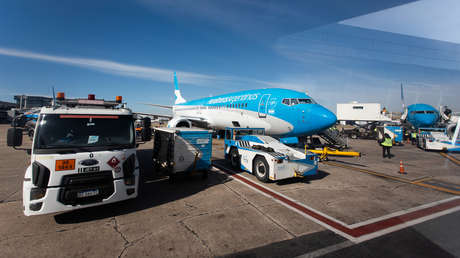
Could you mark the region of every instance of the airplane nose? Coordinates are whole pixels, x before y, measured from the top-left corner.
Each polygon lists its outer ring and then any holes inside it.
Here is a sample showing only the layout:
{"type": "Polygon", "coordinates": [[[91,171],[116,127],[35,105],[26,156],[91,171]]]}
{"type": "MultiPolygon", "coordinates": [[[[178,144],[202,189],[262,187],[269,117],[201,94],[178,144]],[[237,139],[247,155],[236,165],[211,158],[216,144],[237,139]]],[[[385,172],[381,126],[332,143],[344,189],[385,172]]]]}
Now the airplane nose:
{"type": "Polygon", "coordinates": [[[316,121],[318,125],[319,129],[319,131],[326,129],[332,126],[336,123],[337,119],[336,115],[327,109],[321,106],[319,106],[315,109],[315,113],[316,121]]]}

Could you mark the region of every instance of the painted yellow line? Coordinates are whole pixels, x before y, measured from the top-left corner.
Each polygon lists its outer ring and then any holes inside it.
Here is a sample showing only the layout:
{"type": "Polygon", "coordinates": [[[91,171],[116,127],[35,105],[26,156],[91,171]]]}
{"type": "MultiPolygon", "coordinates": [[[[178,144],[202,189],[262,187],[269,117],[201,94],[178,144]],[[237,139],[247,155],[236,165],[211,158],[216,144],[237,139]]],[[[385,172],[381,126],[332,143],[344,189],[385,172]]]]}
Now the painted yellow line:
{"type": "Polygon", "coordinates": [[[425,181],[432,180],[432,177],[426,177],[413,181],[411,181],[411,183],[416,184],[416,183],[420,183],[425,181]]]}
{"type": "Polygon", "coordinates": [[[340,164],[339,164],[335,162],[327,161],[326,164],[338,167],[340,167],[357,171],[365,173],[370,174],[377,176],[391,179],[402,182],[407,183],[412,183],[412,181],[405,179],[393,176],[388,175],[383,173],[378,172],[365,169],[358,168],[351,166],[340,164]]]}
{"type": "Polygon", "coordinates": [[[425,187],[430,188],[441,191],[450,193],[458,195],[460,195],[460,191],[457,191],[449,189],[443,187],[435,186],[423,183],[413,183],[413,184],[425,187]]]}
{"type": "Polygon", "coordinates": [[[460,195],[460,191],[457,191],[449,189],[442,187],[431,185],[423,183],[423,181],[427,181],[431,178],[425,178],[412,181],[405,179],[393,176],[388,175],[378,172],[365,169],[358,168],[351,166],[340,164],[339,164],[335,162],[327,161],[326,164],[338,167],[340,167],[365,173],[381,177],[390,179],[401,182],[415,185],[433,189],[440,191],[458,195],[460,195]]]}
{"type": "Polygon", "coordinates": [[[460,167],[460,160],[459,160],[452,156],[443,152],[440,152],[440,155],[443,156],[451,161],[457,165],[459,165],[460,167]]]}

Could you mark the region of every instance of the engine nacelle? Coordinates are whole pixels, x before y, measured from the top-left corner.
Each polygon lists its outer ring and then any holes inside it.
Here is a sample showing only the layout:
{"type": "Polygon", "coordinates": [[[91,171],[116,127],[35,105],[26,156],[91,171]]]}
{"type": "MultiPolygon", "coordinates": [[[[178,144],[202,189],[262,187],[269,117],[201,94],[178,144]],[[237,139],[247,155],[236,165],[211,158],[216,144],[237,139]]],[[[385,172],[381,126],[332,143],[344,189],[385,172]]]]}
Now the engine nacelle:
{"type": "Polygon", "coordinates": [[[177,117],[179,118],[174,118],[169,121],[167,127],[182,127],[191,128],[192,126],[192,122],[189,120],[185,118],[183,118],[177,117]]]}

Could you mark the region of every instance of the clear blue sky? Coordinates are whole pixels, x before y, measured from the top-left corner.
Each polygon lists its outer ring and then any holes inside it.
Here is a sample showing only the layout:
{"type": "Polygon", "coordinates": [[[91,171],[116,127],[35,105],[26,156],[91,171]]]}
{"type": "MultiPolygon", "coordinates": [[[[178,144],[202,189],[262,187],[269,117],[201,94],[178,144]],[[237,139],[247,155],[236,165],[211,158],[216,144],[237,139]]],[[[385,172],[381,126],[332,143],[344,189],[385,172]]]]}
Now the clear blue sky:
{"type": "Polygon", "coordinates": [[[135,111],[157,113],[162,111],[138,103],[144,102],[171,105],[173,100],[172,72],[177,71],[182,94],[187,100],[251,88],[280,87],[307,91],[319,102],[335,112],[335,104],[352,101],[379,102],[395,111],[400,111],[399,86],[401,82],[406,86],[406,103],[422,102],[434,105],[445,104],[460,112],[460,33],[460,2],[456,0],[424,0],[420,1],[402,0],[374,1],[361,0],[343,1],[338,0],[286,1],[185,1],[154,0],[124,1],[0,1],[0,100],[12,101],[15,94],[51,95],[52,86],[72,97],[85,97],[89,92],[108,99],[121,94],[135,111]]]}

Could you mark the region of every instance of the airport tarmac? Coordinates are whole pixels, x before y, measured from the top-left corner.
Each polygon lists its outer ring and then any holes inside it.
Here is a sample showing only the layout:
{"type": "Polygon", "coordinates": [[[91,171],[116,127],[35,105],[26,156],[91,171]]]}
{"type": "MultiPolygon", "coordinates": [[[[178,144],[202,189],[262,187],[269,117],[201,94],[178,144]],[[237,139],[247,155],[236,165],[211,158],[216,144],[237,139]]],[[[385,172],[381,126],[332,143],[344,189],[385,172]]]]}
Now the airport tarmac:
{"type": "Polygon", "coordinates": [[[25,152],[6,147],[5,136],[8,125],[0,125],[0,184],[0,257],[38,256],[125,257],[151,256],[156,257],[203,257],[218,256],[263,257],[292,257],[302,255],[313,257],[324,255],[331,257],[348,256],[408,256],[445,257],[460,256],[460,247],[456,244],[460,236],[458,195],[454,193],[460,183],[460,166],[435,152],[425,152],[409,145],[392,147],[394,157],[390,160],[381,158],[381,148],[373,141],[358,140],[351,142],[352,146],[365,154],[360,158],[333,158],[321,164],[318,176],[300,179],[296,178],[274,183],[260,183],[250,174],[230,169],[223,157],[223,141],[214,139],[213,161],[216,165],[204,181],[199,174],[181,178],[174,184],[169,184],[167,178],[153,173],[151,166],[152,142],[140,146],[138,152],[141,168],[141,186],[138,199],[60,214],[25,217],[22,212],[22,179],[30,158],[25,152]],[[398,173],[400,159],[405,166],[406,176],[398,173]]]}

